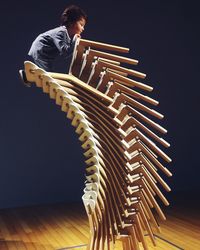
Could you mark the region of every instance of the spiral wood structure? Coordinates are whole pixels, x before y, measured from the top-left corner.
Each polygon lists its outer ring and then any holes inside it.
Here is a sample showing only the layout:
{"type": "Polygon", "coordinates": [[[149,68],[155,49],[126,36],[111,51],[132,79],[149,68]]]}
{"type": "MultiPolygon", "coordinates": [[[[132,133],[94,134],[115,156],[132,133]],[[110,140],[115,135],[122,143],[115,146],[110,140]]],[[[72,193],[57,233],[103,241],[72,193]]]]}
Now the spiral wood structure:
{"type": "Polygon", "coordinates": [[[87,250],[96,250],[113,249],[116,240],[121,240],[124,250],[130,250],[148,249],[144,235],[148,234],[155,246],[156,244],[153,229],[161,231],[156,220],[154,210],[164,220],[166,219],[158,203],[157,197],[166,205],[170,205],[159,188],[170,191],[169,187],[160,175],[162,171],[166,176],[171,176],[170,171],[163,165],[164,161],[168,163],[172,160],[159,148],[159,144],[165,147],[169,147],[169,143],[159,136],[166,133],[166,130],[151,118],[163,119],[163,115],[152,108],[152,106],[157,106],[158,102],[145,94],[145,91],[150,92],[154,88],[137,80],[144,79],[146,75],[137,71],[124,67],[119,64],[129,64],[136,65],[138,61],[117,54],[127,53],[129,49],[121,47],[82,39],[78,39],[75,46],[69,74],[46,72],[29,61],[25,61],[25,71],[28,81],[39,87],[53,99],[67,115],[79,136],[86,160],[86,179],[84,193],[82,197],[89,220],[91,235],[87,250]]]}

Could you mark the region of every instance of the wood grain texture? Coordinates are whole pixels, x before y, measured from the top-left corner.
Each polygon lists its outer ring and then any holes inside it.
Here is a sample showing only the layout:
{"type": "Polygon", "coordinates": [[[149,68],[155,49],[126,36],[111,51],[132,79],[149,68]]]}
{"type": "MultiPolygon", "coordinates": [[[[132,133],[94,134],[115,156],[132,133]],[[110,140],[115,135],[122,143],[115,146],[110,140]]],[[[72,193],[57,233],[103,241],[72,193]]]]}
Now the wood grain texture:
{"type": "MultiPolygon", "coordinates": [[[[85,250],[85,246],[88,242],[89,236],[89,227],[86,213],[84,211],[83,205],[79,204],[54,204],[56,205],[35,206],[29,207],[0,210],[0,250],[30,250],[34,249],[43,250],[53,250],[72,247],[75,246],[81,246],[74,249],[85,250]]],[[[185,250],[198,250],[200,245],[200,216],[198,208],[185,208],[182,206],[174,206],[166,211],[167,221],[162,221],[157,218],[162,229],[162,233],[156,233],[156,239],[157,247],[154,247],[149,238],[150,237],[145,236],[148,245],[150,250],[177,250],[178,248],[157,237],[159,237],[176,245],[185,250]]],[[[115,247],[116,250],[121,250],[121,242],[117,240],[115,247]]],[[[140,244],[140,250],[144,249],[140,244]]]]}

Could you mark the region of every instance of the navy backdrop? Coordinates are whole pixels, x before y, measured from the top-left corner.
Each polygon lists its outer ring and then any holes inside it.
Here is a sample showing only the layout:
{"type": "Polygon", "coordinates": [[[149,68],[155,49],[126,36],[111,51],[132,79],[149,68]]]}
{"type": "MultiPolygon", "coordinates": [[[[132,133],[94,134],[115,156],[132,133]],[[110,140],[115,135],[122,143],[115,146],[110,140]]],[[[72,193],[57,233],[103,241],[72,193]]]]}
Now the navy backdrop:
{"type": "Polygon", "coordinates": [[[156,0],[152,1],[104,1],[53,1],[42,0],[29,1],[21,0],[12,2],[7,1],[1,2],[1,81],[1,85],[0,159],[0,208],[46,203],[80,201],[84,184],[84,160],[78,138],[69,122],[58,106],[37,88],[25,88],[18,78],[18,69],[23,67],[23,62],[26,58],[27,52],[34,38],[40,33],[58,25],[60,15],[65,6],[72,3],[79,5],[88,13],[89,19],[83,37],[89,39],[129,47],[131,51],[129,56],[139,60],[139,65],[133,68],[147,74],[146,82],[154,87],[151,97],[161,101],[157,110],[165,115],[165,119],[159,123],[168,129],[168,133],[164,138],[171,143],[171,148],[165,152],[174,160],[168,167],[175,175],[167,181],[172,187],[174,193],[181,192],[198,193],[200,189],[200,168],[199,161],[200,122],[199,109],[200,91],[198,74],[199,66],[199,24],[198,1],[183,1],[179,0],[163,1],[156,0]]]}

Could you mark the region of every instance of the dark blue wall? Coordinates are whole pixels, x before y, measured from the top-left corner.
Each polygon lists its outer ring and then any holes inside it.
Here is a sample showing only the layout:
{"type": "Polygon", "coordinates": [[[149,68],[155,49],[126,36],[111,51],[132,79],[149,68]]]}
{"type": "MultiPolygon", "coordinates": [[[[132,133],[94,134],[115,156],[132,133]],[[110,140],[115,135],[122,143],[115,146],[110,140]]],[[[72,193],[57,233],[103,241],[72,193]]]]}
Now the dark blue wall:
{"type": "MultiPolygon", "coordinates": [[[[63,1],[25,1],[2,2],[1,7],[1,89],[0,154],[0,208],[43,203],[50,203],[62,201],[80,201],[84,184],[84,162],[79,141],[64,113],[60,112],[58,106],[37,88],[25,88],[18,79],[18,69],[22,67],[32,41],[38,34],[59,24],[59,16],[65,6],[73,2],[63,1]]],[[[198,1],[183,1],[179,0],[167,1],[90,1],[74,1],[73,3],[80,5],[89,15],[89,20],[83,38],[125,46],[131,48],[130,57],[140,60],[139,66],[133,68],[148,74],[145,82],[153,86],[155,91],[150,96],[161,101],[158,110],[166,116],[160,124],[167,128],[169,132],[165,139],[171,143],[171,148],[166,151],[173,159],[173,163],[168,167],[175,174],[168,182],[172,187],[174,191],[182,191],[195,192],[200,190],[199,176],[200,172],[199,156],[200,126],[199,104],[200,96],[200,89],[198,73],[199,69],[199,24],[198,1]]]]}

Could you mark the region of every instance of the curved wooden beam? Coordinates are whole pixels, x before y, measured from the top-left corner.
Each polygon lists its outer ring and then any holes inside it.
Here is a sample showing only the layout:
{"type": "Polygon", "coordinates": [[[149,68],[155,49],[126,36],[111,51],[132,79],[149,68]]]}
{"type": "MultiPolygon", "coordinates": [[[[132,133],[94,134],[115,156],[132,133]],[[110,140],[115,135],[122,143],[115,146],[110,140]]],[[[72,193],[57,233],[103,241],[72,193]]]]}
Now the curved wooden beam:
{"type": "Polygon", "coordinates": [[[152,87],[146,84],[141,83],[128,77],[129,76],[144,78],[145,74],[117,65],[121,62],[136,64],[138,60],[134,60],[120,56],[94,50],[94,49],[104,49],[112,51],[128,52],[127,48],[81,39],[77,41],[74,52],[69,74],[46,72],[29,61],[25,61],[25,71],[28,81],[39,87],[53,99],[61,108],[76,129],[75,131],[79,136],[86,159],[86,179],[84,193],[82,197],[89,220],[91,235],[87,250],[98,250],[111,249],[117,240],[122,240],[122,250],[140,250],[139,244],[140,242],[144,249],[149,249],[144,236],[147,231],[153,245],[157,245],[153,233],[153,226],[157,231],[161,231],[152,211],[153,208],[164,221],[166,217],[157,201],[157,196],[167,207],[169,203],[159,188],[158,183],[169,193],[170,188],[160,175],[160,171],[169,176],[173,175],[162,163],[162,159],[168,162],[172,161],[156,143],[158,143],[167,148],[171,145],[158,135],[156,131],[166,134],[166,130],[143,113],[159,119],[163,118],[162,114],[145,104],[157,106],[158,102],[142,92],[147,91],[152,91],[152,87]]]}

